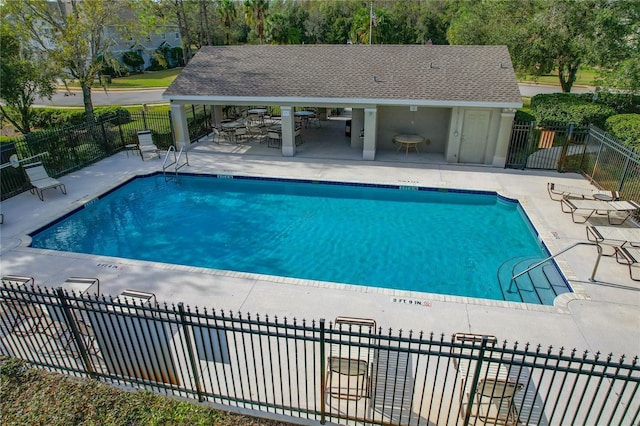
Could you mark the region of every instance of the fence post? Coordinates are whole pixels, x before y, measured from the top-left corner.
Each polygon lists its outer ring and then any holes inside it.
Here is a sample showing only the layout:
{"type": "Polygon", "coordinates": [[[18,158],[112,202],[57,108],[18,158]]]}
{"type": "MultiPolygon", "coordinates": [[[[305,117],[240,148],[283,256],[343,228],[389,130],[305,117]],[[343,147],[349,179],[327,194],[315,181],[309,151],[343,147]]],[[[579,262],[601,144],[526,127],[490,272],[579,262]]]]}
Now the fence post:
{"type": "MultiPolygon", "coordinates": [[[[465,411],[464,425],[467,426],[469,423],[471,415],[473,403],[479,379],[481,373],[482,363],[485,351],[488,345],[488,336],[483,335],[479,352],[478,357],[477,364],[475,369],[471,386],[466,410],[465,411]]],[[[464,393],[464,389],[460,391],[464,393]]]]}
{"type": "Polygon", "coordinates": [[[147,124],[145,109],[143,107],[142,113],[142,117],[143,121],[144,129],[149,129],[148,125],[147,124]]]}
{"type": "Polygon", "coordinates": [[[60,302],[60,306],[65,318],[65,320],[71,332],[71,336],[74,340],[79,350],[82,362],[89,376],[95,379],[96,377],[92,367],[88,352],[85,347],[84,342],[75,322],[76,320],[69,306],[61,286],[56,289],[56,294],[60,302]]]}
{"type": "Polygon", "coordinates": [[[320,375],[321,373],[320,382],[320,386],[321,404],[320,408],[321,414],[321,418],[320,423],[325,425],[326,421],[326,404],[325,399],[326,377],[326,370],[325,347],[325,319],[321,317],[320,321],[320,375]]]}
{"type": "Polygon", "coordinates": [[[180,316],[180,321],[183,328],[185,338],[186,348],[188,353],[189,359],[193,373],[194,380],[199,402],[203,402],[205,400],[201,386],[199,377],[198,372],[197,365],[194,353],[191,339],[185,316],[184,305],[181,301],[177,305],[180,316]]]}
{"type": "Polygon", "coordinates": [[[535,120],[529,123],[529,127],[526,138],[525,143],[525,150],[526,154],[523,158],[521,166],[521,170],[524,170],[526,167],[528,158],[532,151],[535,142],[534,139],[534,133],[536,122],[535,120]]]}
{"type": "Polygon", "coordinates": [[[565,142],[562,147],[560,157],[557,166],[557,172],[563,172],[565,167],[568,148],[569,145],[572,141],[573,137],[574,123],[569,123],[566,133],[567,134],[565,142]]]}

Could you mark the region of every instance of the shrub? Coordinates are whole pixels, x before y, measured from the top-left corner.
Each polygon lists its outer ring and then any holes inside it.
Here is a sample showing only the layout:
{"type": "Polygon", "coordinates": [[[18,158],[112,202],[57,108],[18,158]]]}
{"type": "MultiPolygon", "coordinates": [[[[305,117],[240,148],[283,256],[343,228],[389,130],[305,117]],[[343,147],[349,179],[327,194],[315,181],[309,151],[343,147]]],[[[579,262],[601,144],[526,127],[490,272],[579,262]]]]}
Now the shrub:
{"type": "Polygon", "coordinates": [[[609,106],[595,103],[585,100],[583,96],[579,95],[564,93],[555,93],[553,94],[540,94],[532,97],[531,104],[531,110],[538,123],[543,125],[555,123],[585,125],[593,124],[599,127],[603,127],[607,118],[616,114],[616,110],[609,106]]]}
{"type": "Polygon", "coordinates": [[[640,114],[622,114],[613,116],[606,120],[604,127],[604,130],[608,132],[613,136],[626,145],[634,147],[640,146],[640,114]]]}
{"type": "Polygon", "coordinates": [[[514,121],[523,122],[528,122],[535,121],[535,118],[530,112],[522,110],[517,110],[515,114],[515,116],[514,121]]]}
{"type": "Polygon", "coordinates": [[[134,69],[135,70],[139,70],[142,65],[144,65],[144,60],[140,54],[134,51],[128,51],[123,54],[122,60],[124,64],[134,69]]]}

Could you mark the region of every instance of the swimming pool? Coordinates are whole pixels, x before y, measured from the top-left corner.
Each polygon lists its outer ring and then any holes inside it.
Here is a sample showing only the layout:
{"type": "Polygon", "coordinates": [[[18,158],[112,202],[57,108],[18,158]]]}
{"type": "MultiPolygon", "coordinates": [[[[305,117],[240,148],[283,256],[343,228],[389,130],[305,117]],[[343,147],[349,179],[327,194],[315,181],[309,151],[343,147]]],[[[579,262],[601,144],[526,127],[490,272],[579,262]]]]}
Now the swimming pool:
{"type": "Polygon", "coordinates": [[[546,290],[536,282],[514,284],[509,282],[513,274],[548,256],[518,202],[489,192],[471,192],[427,188],[220,176],[186,175],[167,181],[162,174],[136,178],[89,203],[78,210],[31,234],[33,247],[286,277],[479,298],[551,304],[556,294],[570,290],[564,281],[549,284],[546,290]]]}

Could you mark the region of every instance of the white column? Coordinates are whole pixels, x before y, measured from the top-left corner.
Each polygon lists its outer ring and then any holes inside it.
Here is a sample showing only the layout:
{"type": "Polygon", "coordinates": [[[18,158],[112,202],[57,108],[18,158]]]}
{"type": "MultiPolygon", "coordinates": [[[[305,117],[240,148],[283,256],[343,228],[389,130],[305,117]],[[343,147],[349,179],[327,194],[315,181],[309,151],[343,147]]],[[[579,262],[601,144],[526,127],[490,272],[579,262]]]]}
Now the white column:
{"type": "Polygon", "coordinates": [[[291,157],[295,155],[295,138],[294,134],[295,130],[295,126],[294,107],[290,106],[280,106],[281,114],[282,148],[282,155],[286,157],[291,157]]]}
{"type": "Polygon", "coordinates": [[[172,102],[170,106],[171,116],[173,127],[176,149],[179,151],[183,146],[187,151],[190,146],[190,140],[186,112],[183,105],[174,103],[172,102]]]}
{"type": "Polygon", "coordinates": [[[377,123],[377,108],[364,108],[364,133],[363,156],[363,160],[375,160],[376,149],[377,123]]]}
{"type": "Polygon", "coordinates": [[[213,106],[214,112],[214,126],[219,128],[221,126],[223,119],[223,109],[222,105],[215,105],[213,106]]]}
{"type": "Polygon", "coordinates": [[[445,147],[445,158],[448,163],[458,163],[458,154],[460,147],[460,143],[462,130],[461,128],[462,124],[461,121],[463,116],[460,108],[456,107],[451,109],[451,116],[449,124],[449,128],[446,146],[445,147]]]}
{"type": "Polygon", "coordinates": [[[501,113],[498,134],[496,140],[495,152],[492,163],[492,167],[497,167],[504,168],[508,152],[511,132],[515,115],[515,109],[503,109],[501,113]]]}
{"type": "Polygon", "coordinates": [[[352,111],[351,136],[351,148],[363,148],[363,138],[361,138],[361,131],[364,127],[364,109],[360,108],[353,108],[352,111]]]}

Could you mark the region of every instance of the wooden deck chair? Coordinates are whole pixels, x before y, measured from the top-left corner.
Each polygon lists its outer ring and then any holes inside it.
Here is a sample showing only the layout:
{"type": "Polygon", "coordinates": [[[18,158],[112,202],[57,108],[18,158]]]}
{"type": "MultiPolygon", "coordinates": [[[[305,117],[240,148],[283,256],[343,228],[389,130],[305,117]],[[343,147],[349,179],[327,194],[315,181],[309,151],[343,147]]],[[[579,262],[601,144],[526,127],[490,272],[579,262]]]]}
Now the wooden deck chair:
{"type": "Polygon", "coordinates": [[[356,401],[365,398],[371,397],[373,364],[374,358],[373,349],[364,345],[372,344],[370,335],[376,333],[376,322],[371,319],[347,317],[337,317],[334,324],[339,330],[351,333],[344,344],[334,344],[331,349],[327,364],[326,392],[330,397],[346,400],[356,401]]]}
{"type": "Polygon", "coordinates": [[[553,145],[553,143],[555,135],[555,131],[546,130],[542,130],[540,136],[540,138],[538,148],[542,149],[551,148],[553,145]]]}
{"type": "Polygon", "coordinates": [[[32,187],[30,191],[37,194],[41,201],[43,201],[43,192],[45,189],[56,188],[60,188],[63,194],[67,194],[66,187],[63,183],[49,176],[41,162],[35,162],[37,163],[28,164],[23,166],[32,187]]]}

